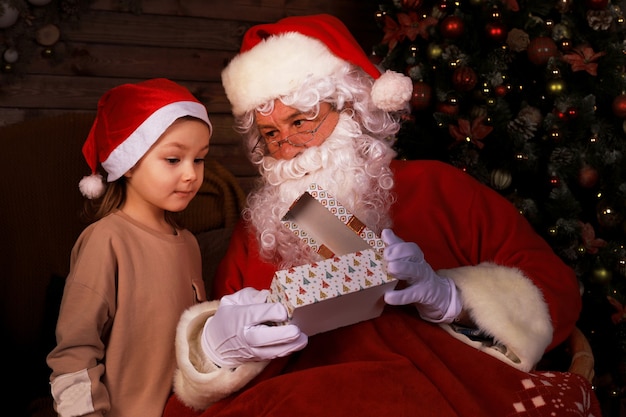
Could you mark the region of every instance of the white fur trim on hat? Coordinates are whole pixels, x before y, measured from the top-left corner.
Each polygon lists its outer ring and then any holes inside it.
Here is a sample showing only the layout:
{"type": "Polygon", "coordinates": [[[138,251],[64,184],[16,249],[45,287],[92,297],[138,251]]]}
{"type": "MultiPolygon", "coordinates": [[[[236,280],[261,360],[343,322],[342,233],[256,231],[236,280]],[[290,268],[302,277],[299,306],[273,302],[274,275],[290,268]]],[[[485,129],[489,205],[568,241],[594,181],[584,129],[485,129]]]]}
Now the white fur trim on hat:
{"type": "Polygon", "coordinates": [[[164,106],[153,112],[128,138],[112,151],[106,160],[102,162],[102,167],[108,172],[107,181],[110,182],[114,181],[122,176],[139,161],[172,123],[177,119],[184,116],[192,116],[200,119],[206,122],[210,126],[205,108],[201,103],[190,101],[178,101],[164,106]]]}
{"type": "Polygon", "coordinates": [[[228,98],[232,106],[233,115],[238,116],[249,111],[266,102],[291,93],[297,89],[309,77],[323,78],[331,75],[349,64],[331,53],[321,41],[295,32],[288,32],[283,34],[272,36],[264,40],[253,48],[236,56],[222,72],[222,82],[228,98]]]}

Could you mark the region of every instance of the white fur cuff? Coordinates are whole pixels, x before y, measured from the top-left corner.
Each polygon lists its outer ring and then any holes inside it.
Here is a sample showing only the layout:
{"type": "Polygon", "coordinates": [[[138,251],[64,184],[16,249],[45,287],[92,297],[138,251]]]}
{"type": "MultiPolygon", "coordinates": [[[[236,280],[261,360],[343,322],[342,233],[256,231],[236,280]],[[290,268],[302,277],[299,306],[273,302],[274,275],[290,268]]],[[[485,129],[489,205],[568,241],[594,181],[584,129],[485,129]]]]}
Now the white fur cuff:
{"type": "MultiPolygon", "coordinates": [[[[553,329],[547,304],[540,290],[519,269],[502,266],[487,262],[477,265],[437,271],[441,276],[446,276],[452,279],[459,289],[464,309],[469,313],[478,328],[508,349],[509,358],[494,349],[483,349],[488,353],[505,361],[518,369],[525,371],[531,370],[541,358],[552,339],[553,329]],[[520,359],[517,363],[508,359],[512,356],[520,359]]],[[[472,345],[477,345],[466,337],[457,333],[445,326],[456,337],[472,345]]]]}
{"type": "Polygon", "coordinates": [[[204,353],[201,346],[201,336],[205,321],[217,311],[218,301],[210,301],[193,306],[184,312],[178,325],[176,337],[176,353],[178,366],[174,378],[174,392],[185,405],[196,410],[204,410],[212,404],[240,389],[261,372],[269,362],[250,362],[233,369],[220,369],[209,360],[204,353]]]}

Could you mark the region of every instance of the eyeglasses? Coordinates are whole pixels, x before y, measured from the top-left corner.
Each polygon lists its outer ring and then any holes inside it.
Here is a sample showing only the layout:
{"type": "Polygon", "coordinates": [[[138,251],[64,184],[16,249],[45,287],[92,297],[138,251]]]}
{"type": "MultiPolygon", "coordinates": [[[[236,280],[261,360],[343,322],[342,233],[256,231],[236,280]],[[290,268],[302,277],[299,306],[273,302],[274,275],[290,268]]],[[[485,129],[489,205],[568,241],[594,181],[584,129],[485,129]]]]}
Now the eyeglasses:
{"type": "MultiPolygon", "coordinates": [[[[327,112],[314,129],[297,132],[286,137],[280,140],[273,140],[265,143],[266,150],[270,155],[274,155],[281,149],[282,145],[286,143],[293,147],[305,148],[307,144],[314,140],[315,134],[321,127],[329,115],[332,111],[332,109],[327,112]]],[[[253,152],[261,143],[263,137],[260,137],[253,149],[253,152]]]]}

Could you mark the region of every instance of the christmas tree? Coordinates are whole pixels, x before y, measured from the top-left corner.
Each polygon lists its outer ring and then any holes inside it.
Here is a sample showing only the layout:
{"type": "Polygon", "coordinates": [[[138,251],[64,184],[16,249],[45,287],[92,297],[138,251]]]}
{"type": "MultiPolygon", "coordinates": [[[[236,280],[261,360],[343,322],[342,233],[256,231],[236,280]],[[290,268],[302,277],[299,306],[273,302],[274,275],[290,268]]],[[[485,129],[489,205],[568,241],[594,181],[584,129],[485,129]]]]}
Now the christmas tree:
{"type": "Polygon", "coordinates": [[[619,4],[606,0],[457,0],[387,0],[380,3],[376,18],[382,31],[381,42],[373,47],[372,57],[380,66],[407,74],[414,82],[411,113],[404,122],[395,144],[400,159],[439,159],[462,169],[499,192],[512,202],[579,277],[583,294],[583,310],[578,324],[592,345],[596,361],[596,385],[618,400],[626,395],[626,159],[626,60],[625,21],[619,4]]]}

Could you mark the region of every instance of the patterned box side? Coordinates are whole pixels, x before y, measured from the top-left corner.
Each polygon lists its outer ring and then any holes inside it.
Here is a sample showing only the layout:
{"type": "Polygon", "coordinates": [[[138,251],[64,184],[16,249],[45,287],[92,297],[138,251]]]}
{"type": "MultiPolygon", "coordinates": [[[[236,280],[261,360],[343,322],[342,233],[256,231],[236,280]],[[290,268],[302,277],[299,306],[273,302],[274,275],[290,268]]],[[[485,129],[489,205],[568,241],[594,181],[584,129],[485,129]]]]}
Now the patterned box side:
{"type": "Polygon", "coordinates": [[[291,318],[294,309],[347,294],[352,293],[393,281],[395,279],[387,275],[380,253],[373,249],[370,249],[328,259],[312,264],[299,266],[285,270],[277,271],[271,286],[271,293],[267,301],[279,302],[285,305],[291,318]]]}

